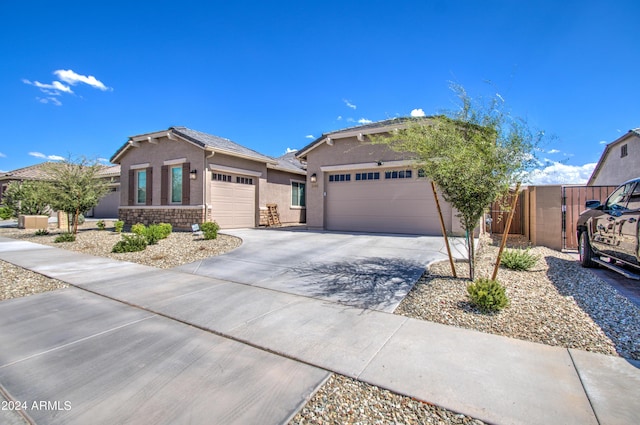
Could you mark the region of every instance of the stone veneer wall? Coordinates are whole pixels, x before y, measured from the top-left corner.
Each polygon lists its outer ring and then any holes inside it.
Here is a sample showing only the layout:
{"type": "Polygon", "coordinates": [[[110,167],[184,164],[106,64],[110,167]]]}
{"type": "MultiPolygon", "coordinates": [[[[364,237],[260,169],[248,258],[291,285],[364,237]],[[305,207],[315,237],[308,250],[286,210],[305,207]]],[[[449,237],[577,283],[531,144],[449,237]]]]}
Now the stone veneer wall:
{"type": "Polygon", "coordinates": [[[146,225],[158,223],[170,223],[176,229],[184,229],[191,230],[191,224],[201,224],[206,220],[211,220],[211,209],[207,207],[207,213],[205,218],[204,208],[165,208],[160,207],[156,208],[119,208],[119,219],[125,222],[125,225],[129,226],[138,223],[142,223],[146,225]]]}

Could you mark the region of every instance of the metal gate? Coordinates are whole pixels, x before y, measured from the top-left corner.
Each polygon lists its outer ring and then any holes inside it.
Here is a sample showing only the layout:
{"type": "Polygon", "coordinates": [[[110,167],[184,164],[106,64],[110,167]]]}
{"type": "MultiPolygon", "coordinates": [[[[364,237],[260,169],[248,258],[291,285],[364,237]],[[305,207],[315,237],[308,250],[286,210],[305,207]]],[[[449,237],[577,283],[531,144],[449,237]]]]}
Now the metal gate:
{"type": "Polygon", "coordinates": [[[581,212],[585,210],[585,202],[588,200],[598,200],[603,203],[617,186],[563,186],[562,191],[562,223],[563,249],[574,250],[578,248],[578,243],[576,233],[576,228],[578,219],[581,212]]]}

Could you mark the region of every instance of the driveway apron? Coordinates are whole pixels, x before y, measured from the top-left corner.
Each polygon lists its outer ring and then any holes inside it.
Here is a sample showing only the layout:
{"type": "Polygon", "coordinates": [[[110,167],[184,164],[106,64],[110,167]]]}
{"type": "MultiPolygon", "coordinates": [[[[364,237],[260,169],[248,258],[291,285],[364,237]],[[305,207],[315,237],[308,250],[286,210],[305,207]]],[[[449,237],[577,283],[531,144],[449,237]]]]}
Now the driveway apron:
{"type": "MultiPolygon", "coordinates": [[[[242,229],[224,232],[243,239],[243,244],[238,248],[226,254],[202,260],[175,268],[181,271],[275,290],[344,304],[355,307],[393,312],[431,263],[448,258],[442,237],[327,232],[299,230],[255,229],[242,229]]],[[[451,244],[456,258],[464,258],[464,241],[459,238],[451,238],[451,244]]]]}

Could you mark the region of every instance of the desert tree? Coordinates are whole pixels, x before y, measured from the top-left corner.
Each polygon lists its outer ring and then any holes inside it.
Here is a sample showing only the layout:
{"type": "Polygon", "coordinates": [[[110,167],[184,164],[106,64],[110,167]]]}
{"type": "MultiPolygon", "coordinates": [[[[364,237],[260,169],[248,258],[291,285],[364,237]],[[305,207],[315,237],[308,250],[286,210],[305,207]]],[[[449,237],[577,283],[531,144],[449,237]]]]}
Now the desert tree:
{"type": "Polygon", "coordinates": [[[462,86],[454,85],[453,89],[457,96],[457,108],[441,115],[423,118],[408,119],[398,130],[379,137],[373,137],[373,143],[385,143],[395,151],[407,153],[416,160],[416,167],[437,185],[443,196],[455,209],[465,232],[470,278],[474,279],[475,254],[474,243],[474,232],[487,207],[493,202],[507,194],[510,186],[521,180],[535,163],[535,149],[543,132],[533,132],[524,119],[512,116],[507,110],[501,96],[497,95],[489,100],[471,98],[462,86]]]}
{"type": "Polygon", "coordinates": [[[77,233],[79,216],[99,204],[99,200],[109,192],[108,182],[99,176],[99,172],[105,167],[97,161],[82,157],[75,159],[70,157],[63,161],[47,164],[45,170],[53,195],[51,201],[51,206],[54,210],[58,210],[66,213],[72,218],[69,222],[74,234],[77,233]]]}

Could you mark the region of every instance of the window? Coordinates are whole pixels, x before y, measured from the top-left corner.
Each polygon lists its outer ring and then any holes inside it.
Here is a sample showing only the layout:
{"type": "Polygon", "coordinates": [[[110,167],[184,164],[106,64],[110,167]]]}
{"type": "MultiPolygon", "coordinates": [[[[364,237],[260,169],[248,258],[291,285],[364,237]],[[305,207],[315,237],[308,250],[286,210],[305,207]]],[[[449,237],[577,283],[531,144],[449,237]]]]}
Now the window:
{"type": "Polygon", "coordinates": [[[380,172],[364,172],[362,173],[356,173],[355,175],[355,179],[356,181],[369,180],[379,180],[380,178],[380,172]]]}
{"type": "Polygon", "coordinates": [[[145,169],[141,170],[136,170],[136,204],[146,204],[147,196],[146,190],[147,186],[147,174],[145,169]]]}
{"type": "Polygon", "coordinates": [[[422,168],[418,170],[418,177],[420,178],[424,178],[426,177],[426,173],[424,169],[422,169],[422,168]]]}
{"type": "Polygon", "coordinates": [[[212,180],[216,181],[231,182],[232,182],[232,176],[218,173],[212,173],[212,180]]]}
{"type": "Polygon", "coordinates": [[[386,171],[385,174],[385,179],[408,179],[412,178],[412,170],[401,170],[399,171],[386,171]]]}
{"type": "Polygon", "coordinates": [[[605,207],[606,210],[617,210],[624,209],[626,205],[627,200],[627,196],[633,187],[631,183],[620,187],[610,195],[606,202],[605,207]]]}
{"type": "Polygon", "coordinates": [[[629,199],[627,207],[630,210],[636,210],[640,209],[640,184],[636,184],[635,190],[633,192],[630,196],[629,199]]]}
{"type": "Polygon", "coordinates": [[[297,182],[293,181],[295,182],[291,182],[291,205],[295,207],[305,207],[305,200],[306,194],[305,192],[306,184],[302,182],[297,182]]]}
{"type": "Polygon", "coordinates": [[[329,178],[329,182],[339,182],[350,181],[351,179],[351,174],[337,174],[333,175],[330,175],[329,178]]]}
{"type": "Polygon", "coordinates": [[[628,149],[627,144],[625,144],[621,146],[621,158],[624,157],[626,157],[628,154],[628,149]]]}
{"type": "Polygon", "coordinates": [[[244,177],[236,177],[236,183],[251,185],[253,185],[253,180],[252,178],[244,177]]]}
{"type": "Polygon", "coordinates": [[[182,195],[183,177],[182,173],[183,169],[182,165],[178,166],[170,167],[170,176],[171,182],[170,187],[171,193],[170,195],[171,203],[182,203],[182,195]]]}

